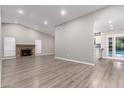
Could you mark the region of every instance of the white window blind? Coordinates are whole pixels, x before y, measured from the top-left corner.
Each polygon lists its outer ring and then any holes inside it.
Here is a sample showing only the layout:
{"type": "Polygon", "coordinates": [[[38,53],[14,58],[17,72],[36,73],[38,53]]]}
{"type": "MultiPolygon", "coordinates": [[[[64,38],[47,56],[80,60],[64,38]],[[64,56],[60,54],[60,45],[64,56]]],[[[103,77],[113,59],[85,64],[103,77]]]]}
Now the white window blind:
{"type": "Polygon", "coordinates": [[[16,49],[15,38],[11,37],[5,37],[4,40],[4,56],[15,56],[16,54],[16,49]]]}
{"type": "Polygon", "coordinates": [[[35,40],[35,55],[41,55],[42,53],[42,41],[40,40],[35,40]]]}

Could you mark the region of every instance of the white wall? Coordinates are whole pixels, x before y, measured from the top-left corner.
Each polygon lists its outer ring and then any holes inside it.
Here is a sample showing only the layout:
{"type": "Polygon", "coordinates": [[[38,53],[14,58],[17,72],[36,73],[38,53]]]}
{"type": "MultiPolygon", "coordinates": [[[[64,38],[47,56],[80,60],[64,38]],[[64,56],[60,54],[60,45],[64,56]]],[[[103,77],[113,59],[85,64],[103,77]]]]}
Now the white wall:
{"type": "Polygon", "coordinates": [[[42,46],[43,50],[42,52],[43,54],[50,53],[54,53],[54,37],[40,32],[36,31],[32,29],[30,29],[21,25],[13,24],[4,24],[6,23],[2,24],[2,27],[3,37],[15,37],[16,41],[16,44],[35,44],[35,40],[42,40],[42,46]]]}

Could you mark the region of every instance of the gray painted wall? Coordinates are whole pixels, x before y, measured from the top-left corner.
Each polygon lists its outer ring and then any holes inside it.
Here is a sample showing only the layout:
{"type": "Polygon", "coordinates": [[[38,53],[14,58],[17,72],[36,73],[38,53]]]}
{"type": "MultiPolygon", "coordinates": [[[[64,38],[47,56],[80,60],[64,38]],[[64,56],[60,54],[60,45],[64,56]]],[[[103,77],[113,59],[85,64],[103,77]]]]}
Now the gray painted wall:
{"type": "Polygon", "coordinates": [[[2,42],[1,41],[2,37],[1,33],[2,35],[1,30],[1,5],[0,8],[0,88],[1,86],[1,72],[2,68],[1,70],[2,62],[1,57],[2,55],[2,51],[1,53],[2,49],[2,42]]]}
{"type": "Polygon", "coordinates": [[[59,57],[68,59],[75,60],[83,62],[93,63],[94,58],[93,55],[93,26],[94,20],[90,17],[92,16],[85,16],[80,18],[79,18],[75,20],[69,22],[65,24],[61,25],[56,28],[55,35],[55,51],[56,57],[59,57]]]}
{"type": "Polygon", "coordinates": [[[54,37],[40,32],[38,31],[36,31],[32,29],[25,27],[21,25],[13,24],[8,24],[4,23],[3,25],[2,23],[2,31],[3,37],[15,37],[16,41],[16,44],[34,44],[36,39],[37,41],[38,39],[42,40],[43,54],[50,53],[54,53],[54,37]]]}
{"type": "Polygon", "coordinates": [[[1,40],[2,42],[2,38],[1,25],[1,5],[0,7],[0,58],[2,54],[1,49],[2,51],[2,45],[1,44],[2,44],[1,40]]]}

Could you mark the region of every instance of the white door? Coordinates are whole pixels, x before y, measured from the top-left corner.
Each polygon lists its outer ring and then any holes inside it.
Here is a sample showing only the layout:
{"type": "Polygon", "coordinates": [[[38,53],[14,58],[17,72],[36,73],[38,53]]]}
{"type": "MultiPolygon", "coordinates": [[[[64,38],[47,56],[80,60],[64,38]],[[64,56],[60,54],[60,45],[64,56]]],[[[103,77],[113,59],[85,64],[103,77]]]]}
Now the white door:
{"type": "Polygon", "coordinates": [[[35,40],[35,55],[37,56],[42,54],[42,41],[40,40],[35,40]]]}
{"type": "Polygon", "coordinates": [[[13,37],[5,37],[4,40],[4,54],[5,58],[7,56],[15,56],[16,54],[16,49],[15,38],[13,37]]]}

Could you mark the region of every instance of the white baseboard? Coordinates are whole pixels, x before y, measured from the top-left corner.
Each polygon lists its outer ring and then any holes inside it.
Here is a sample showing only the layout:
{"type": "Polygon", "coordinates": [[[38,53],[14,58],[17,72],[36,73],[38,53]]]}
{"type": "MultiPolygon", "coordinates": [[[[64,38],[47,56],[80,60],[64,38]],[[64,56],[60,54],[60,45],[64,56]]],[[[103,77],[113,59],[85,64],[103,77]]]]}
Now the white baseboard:
{"type": "Polygon", "coordinates": [[[0,59],[4,60],[11,59],[15,59],[17,57],[5,57],[0,59]]]}
{"type": "Polygon", "coordinates": [[[50,55],[54,55],[54,53],[43,53],[45,54],[35,55],[37,56],[41,56],[50,55]]]}
{"type": "MultiPolygon", "coordinates": [[[[37,56],[41,56],[50,55],[54,55],[54,53],[43,53],[45,54],[35,55],[37,56]]],[[[2,57],[4,58],[0,58],[2,60],[11,59],[15,59],[17,57],[2,57]]]]}
{"type": "Polygon", "coordinates": [[[68,61],[79,63],[86,64],[86,65],[90,65],[94,66],[95,64],[83,62],[81,61],[69,59],[60,57],[55,57],[55,59],[63,60],[68,61]]]}
{"type": "Polygon", "coordinates": [[[45,54],[41,54],[44,55],[54,55],[56,53],[43,53],[45,54]]]}
{"type": "Polygon", "coordinates": [[[103,57],[103,59],[107,59],[116,60],[124,61],[124,58],[112,57],[103,57]]]}

